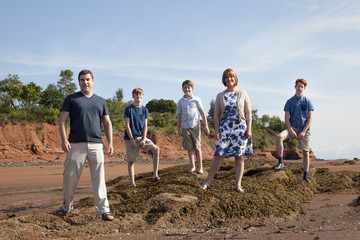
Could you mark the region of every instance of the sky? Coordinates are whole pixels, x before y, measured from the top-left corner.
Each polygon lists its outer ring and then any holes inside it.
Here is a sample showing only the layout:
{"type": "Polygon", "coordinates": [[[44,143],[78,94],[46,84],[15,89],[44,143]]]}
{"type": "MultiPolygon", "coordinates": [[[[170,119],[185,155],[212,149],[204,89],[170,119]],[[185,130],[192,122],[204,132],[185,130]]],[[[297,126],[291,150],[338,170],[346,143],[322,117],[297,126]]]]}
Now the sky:
{"type": "Polygon", "coordinates": [[[225,88],[221,82],[222,72],[228,68],[234,69],[239,79],[238,88],[245,90],[249,95],[253,109],[257,109],[259,117],[266,114],[284,119],[283,107],[286,101],[295,94],[294,83],[297,78],[305,78],[309,83],[304,95],[311,99],[314,106],[311,147],[316,157],[324,159],[360,158],[359,124],[360,114],[359,106],[360,102],[360,1],[356,0],[250,0],[106,0],[102,1],[86,0],[64,0],[60,1],[36,0],[0,0],[0,80],[4,80],[9,74],[17,74],[24,84],[33,82],[45,89],[48,85],[58,82],[61,70],[69,69],[74,72],[74,79],[77,84],[77,74],[83,69],[90,69],[94,75],[94,92],[105,98],[113,98],[117,89],[123,89],[125,101],[132,100],[131,90],[140,86],[144,91],[144,104],[153,99],[165,99],[177,101],[183,96],[181,83],[188,78],[194,82],[194,95],[199,96],[207,114],[212,99],[225,88]]]}

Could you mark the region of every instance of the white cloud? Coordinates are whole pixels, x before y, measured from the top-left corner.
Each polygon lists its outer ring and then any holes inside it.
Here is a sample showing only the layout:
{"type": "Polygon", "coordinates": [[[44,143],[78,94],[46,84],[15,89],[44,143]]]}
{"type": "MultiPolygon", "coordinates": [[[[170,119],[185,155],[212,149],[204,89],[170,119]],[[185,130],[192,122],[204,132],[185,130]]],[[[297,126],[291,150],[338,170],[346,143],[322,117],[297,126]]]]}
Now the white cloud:
{"type": "Polygon", "coordinates": [[[355,54],[341,54],[337,53],[338,49],[334,49],[332,54],[321,52],[322,43],[325,39],[316,41],[312,40],[314,35],[324,32],[331,32],[335,33],[353,31],[360,31],[360,2],[351,2],[351,6],[348,1],[336,6],[322,13],[303,19],[284,19],[287,21],[274,23],[272,27],[258,34],[248,41],[248,43],[242,48],[242,52],[244,53],[247,65],[253,67],[246,67],[248,70],[259,71],[273,68],[293,59],[321,57],[337,61],[345,60],[353,65],[358,65],[360,56],[355,54]]]}

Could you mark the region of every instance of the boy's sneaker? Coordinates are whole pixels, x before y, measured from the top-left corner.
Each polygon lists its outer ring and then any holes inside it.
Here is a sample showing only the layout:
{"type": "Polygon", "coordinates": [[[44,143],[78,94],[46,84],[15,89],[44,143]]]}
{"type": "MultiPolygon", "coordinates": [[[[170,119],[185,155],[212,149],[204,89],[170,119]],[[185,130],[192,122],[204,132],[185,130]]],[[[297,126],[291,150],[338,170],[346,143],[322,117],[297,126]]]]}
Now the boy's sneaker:
{"type": "Polygon", "coordinates": [[[308,177],[304,177],[304,181],[309,182],[307,183],[311,183],[311,181],[308,177]]]}
{"type": "Polygon", "coordinates": [[[284,167],[284,164],[282,163],[278,163],[274,168],[274,170],[279,170],[279,169],[284,167]]]}

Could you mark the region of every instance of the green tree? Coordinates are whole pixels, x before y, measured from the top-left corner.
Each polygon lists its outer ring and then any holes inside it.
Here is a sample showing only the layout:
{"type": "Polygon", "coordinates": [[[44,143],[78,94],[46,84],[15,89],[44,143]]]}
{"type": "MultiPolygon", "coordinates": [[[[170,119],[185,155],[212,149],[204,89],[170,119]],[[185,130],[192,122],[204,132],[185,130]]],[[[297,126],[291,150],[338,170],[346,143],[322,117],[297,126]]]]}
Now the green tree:
{"type": "Polygon", "coordinates": [[[67,69],[68,70],[61,70],[60,77],[61,77],[57,83],[58,89],[61,93],[65,95],[65,96],[73,93],[76,91],[77,87],[73,80],[72,75],[73,77],[73,73],[72,71],[67,69]]]}
{"type": "Polygon", "coordinates": [[[260,128],[261,126],[261,122],[259,118],[257,112],[258,114],[258,110],[256,109],[252,109],[252,127],[256,128],[260,128]]]}
{"type": "Polygon", "coordinates": [[[280,132],[284,130],[285,128],[286,130],[286,126],[285,122],[283,122],[278,116],[274,116],[270,118],[269,124],[269,128],[276,132],[280,132]]]}
{"type": "Polygon", "coordinates": [[[159,100],[153,99],[146,104],[146,109],[147,107],[150,113],[154,112],[161,113],[165,113],[169,112],[172,113],[176,113],[177,104],[172,100],[167,100],[161,99],[159,100]]]}
{"type": "Polygon", "coordinates": [[[55,85],[56,84],[49,84],[45,90],[41,93],[39,104],[44,106],[47,107],[51,107],[51,106],[56,109],[60,109],[65,98],[65,95],[59,91],[58,90],[55,85]]]}
{"type": "Polygon", "coordinates": [[[1,100],[3,104],[3,107],[9,109],[14,109],[14,110],[18,109],[19,105],[18,105],[21,92],[22,88],[22,83],[19,79],[18,75],[14,74],[15,75],[9,74],[7,78],[1,81],[0,82],[0,89],[1,93],[0,94],[1,100]]]}
{"type": "Polygon", "coordinates": [[[40,96],[42,88],[41,87],[36,85],[34,82],[30,82],[29,84],[25,85],[22,86],[20,96],[20,101],[21,101],[23,106],[29,111],[31,107],[38,103],[39,99],[40,101],[40,96]]]}
{"type": "Polygon", "coordinates": [[[119,89],[115,92],[115,96],[114,97],[118,102],[122,102],[123,100],[123,89],[119,88],[121,89],[119,89]]]}
{"type": "Polygon", "coordinates": [[[260,120],[262,127],[268,127],[269,125],[270,120],[270,116],[268,114],[264,114],[260,119],[260,120]]]}
{"type": "Polygon", "coordinates": [[[208,118],[213,120],[214,116],[215,101],[212,99],[210,102],[210,108],[208,112],[208,118]]]}
{"type": "Polygon", "coordinates": [[[149,111],[150,112],[159,112],[157,111],[158,105],[158,101],[157,99],[153,99],[147,103],[146,106],[146,107],[149,111]]]}
{"type": "Polygon", "coordinates": [[[114,133],[116,130],[120,131],[118,130],[122,131],[125,130],[125,126],[124,113],[126,107],[132,103],[132,101],[126,102],[125,103],[121,102],[114,98],[108,98],[110,99],[106,99],[109,111],[109,115],[113,125],[114,133]]]}

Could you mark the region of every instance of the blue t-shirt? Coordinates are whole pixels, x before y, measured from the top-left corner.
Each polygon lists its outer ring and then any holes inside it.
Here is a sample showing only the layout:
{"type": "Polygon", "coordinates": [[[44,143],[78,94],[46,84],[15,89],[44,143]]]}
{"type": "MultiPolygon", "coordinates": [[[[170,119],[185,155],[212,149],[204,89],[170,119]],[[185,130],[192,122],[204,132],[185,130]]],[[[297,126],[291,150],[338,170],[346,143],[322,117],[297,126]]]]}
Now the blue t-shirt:
{"type": "MultiPolygon", "coordinates": [[[[126,108],[124,114],[124,118],[129,118],[130,120],[130,127],[133,137],[133,138],[142,137],[145,123],[145,119],[148,119],[148,110],[145,106],[137,107],[132,104],[127,107],[126,108]]],[[[124,138],[126,140],[130,140],[129,135],[128,137],[127,131],[125,131],[124,138]]]]}
{"type": "MultiPolygon", "coordinates": [[[[314,111],[314,108],[310,100],[304,96],[298,97],[295,95],[289,99],[286,103],[284,107],[284,111],[289,111],[290,113],[290,123],[292,127],[297,129],[299,133],[300,132],[301,132],[305,126],[308,119],[308,112],[310,111],[314,111]]],[[[308,131],[310,130],[310,126],[307,130],[308,131]]]]}
{"type": "Polygon", "coordinates": [[[70,122],[70,127],[69,142],[72,143],[85,142],[89,142],[102,143],[101,131],[102,117],[104,115],[109,115],[109,112],[107,104],[104,98],[93,94],[89,99],[80,92],[76,92],[76,93],[69,95],[66,97],[62,106],[61,111],[65,111],[69,112],[70,122]]]}

